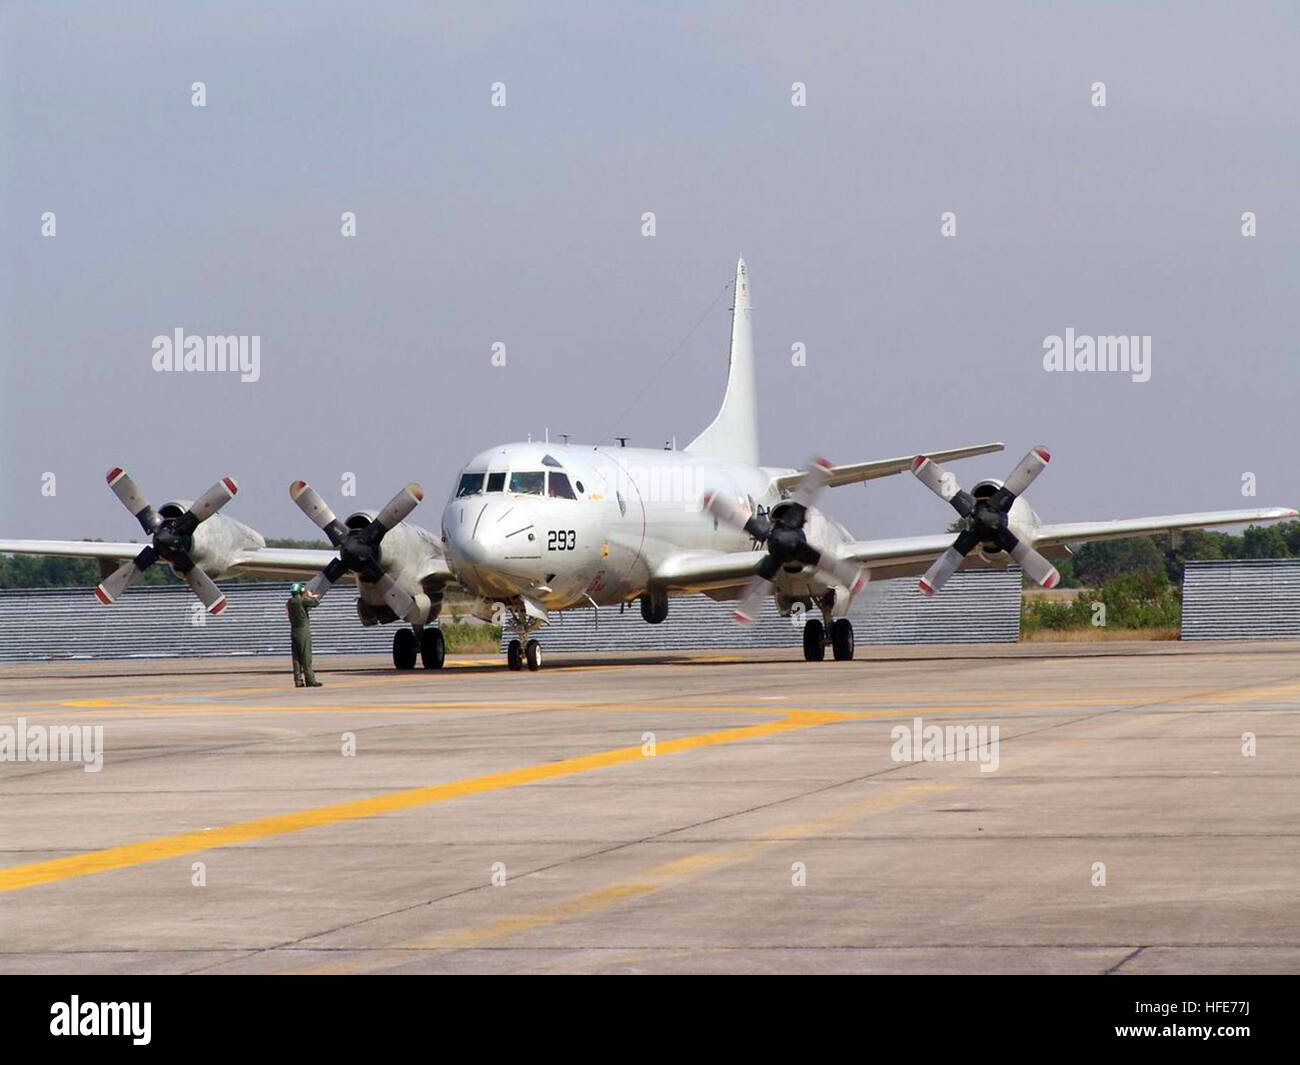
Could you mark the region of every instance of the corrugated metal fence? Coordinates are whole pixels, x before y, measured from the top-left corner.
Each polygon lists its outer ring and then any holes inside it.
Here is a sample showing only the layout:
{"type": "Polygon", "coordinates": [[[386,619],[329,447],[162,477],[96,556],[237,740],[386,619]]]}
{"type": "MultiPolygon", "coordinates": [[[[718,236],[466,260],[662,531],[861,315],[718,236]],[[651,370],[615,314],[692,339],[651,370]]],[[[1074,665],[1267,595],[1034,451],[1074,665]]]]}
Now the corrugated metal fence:
{"type": "MultiPolygon", "coordinates": [[[[875,582],[855,602],[850,613],[858,644],[897,644],[1015,642],[1019,637],[1021,578],[1019,568],[1011,570],[975,570],[957,573],[938,596],[927,598],[919,590],[915,577],[875,582]]],[[[695,648],[784,647],[800,646],[802,618],[779,616],[770,598],[753,628],[743,629],[730,619],[734,604],[718,602],[702,595],[671,597],[668,618],[658,626],[645,623],[635,602],[620,614],[618,608],[601,608],[598,623],[594,609],[568,611],[538,635],[547,651],[611,649],[685,650],[695,648]]],[[[503,632],[503,646],[510,636],[503,632]]]]}
{"type": "Polygon", "coordinates": [[[1181,639],[1188,640],[1267,638],[1300,638],[1300,558],[1223,561],[1188,561],[1184,570],[1182,605],[1181,639]]]}
{"type": "MultiPolygon", "coordinates": [[[[232,655],[286,655],[290,647],[284,607],[288,586],[282,583],[226,582],[228,606],[219,617],[207,617],[185,585],[137,587],[106,608],[87,589],[0,590],[0,660],[15,661],[61,657],[131,658],[232,655]]],[[[855,605],[852,615],[859,643],[1014,642],[1019,634],[1020,571],[987,570],[958,573],[939,596],[927,600],[911,578],[873,583],[855,605]]],[[[575,651],[780,646],[798,646],[800,636],[789,618],[779,618],[771,601],[754,630],[741,629],[730,620],[731,607],[700,595],[672,598],[668,620],[657,626],[645,624],[635,603],[621,615],[618,608],[601,608],[598,625],[592,610],[574,610],[557,615],[541,636],[548,651],[575,651]]],[[[315,654],[390,653],[394,625],[362,628],[355,613],[355,593],[344,585],[328,595],[311,615],[315,654]]]]}
{"type": "MultiPolygon", "coordinates": [[[[185,584],[136,587],[109,607],[100,604],[89,589],[0,590],[0,659],[8,661],[60,657],[132,658],[225,655],[288,655],[289,631],[284,605],[288,595],[287,583],[233,582],[223,583],[229,604],[219,616],[209,617],[185,584]]],[[[311,616],[315,653],[391,652],[392,627],[363,628],[356,617],[355,592],[344,585],[325,597],[311,616]]]]}

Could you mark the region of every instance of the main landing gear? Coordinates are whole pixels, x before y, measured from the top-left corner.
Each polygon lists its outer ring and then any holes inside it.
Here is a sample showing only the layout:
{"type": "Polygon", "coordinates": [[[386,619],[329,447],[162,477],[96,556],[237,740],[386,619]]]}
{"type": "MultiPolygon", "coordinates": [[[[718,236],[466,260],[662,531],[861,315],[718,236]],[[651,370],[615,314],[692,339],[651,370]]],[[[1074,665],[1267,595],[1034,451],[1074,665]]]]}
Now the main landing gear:
{"type": "Polygon", "coordinates": [[[507,645],[507,664],[509,669],[513,671],[521,671],[525,663],[530,671],[539,671],[542,665],[542,649],[538,640],[530,638],[523,642],[517,638],[512,638],[507,645]]]}
{"type": "Polygon", "coordinates": [[[829,640],[826,633],[826,626],[821,619],[809,618],[803,627],[803,646],[804,656],[807,661],[824,661],[827,642],[831,646],[834,659],[838,661],[853,660],[855,645],[852,623],[846,618],[835,619],[830,625],[829,640]]]}
{"type": "Polygon", "coordinates": [[[410,628],[399,628],[394,634],[392,653],[394,665],[398,670],[409,670],[414,668],[418,655],[425,669],[439,669],[443,667],[445,659],[445,641],[440,629],[436,626],[425,626],[418,631],[410,628]]]}

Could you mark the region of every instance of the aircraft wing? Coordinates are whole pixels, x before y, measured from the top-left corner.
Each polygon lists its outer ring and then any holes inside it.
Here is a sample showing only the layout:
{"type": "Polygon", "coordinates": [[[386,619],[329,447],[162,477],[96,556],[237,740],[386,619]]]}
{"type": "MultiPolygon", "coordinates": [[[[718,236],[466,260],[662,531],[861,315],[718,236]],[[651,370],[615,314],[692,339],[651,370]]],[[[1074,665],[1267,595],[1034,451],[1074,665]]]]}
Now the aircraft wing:
{"type": "MultiPolygon", "coordinates": [[[[1285,508],[1259,508],[1242,510],[1202,512],[1094,522],[1040,524],[1031,536],[1032,545],[1049,558],[1069,557],[1069,544],[1128,537],[1181,529],[1208,528],[1224,525],[1271,521],[1297,517],[1297,511],[1285,508]]],[[[955,533],[870,541],[857,541],[842,545],[838,551],[840,557],[869,566],[874,580],[921,574],[953,543],[955,533]]],[[[963,568],[978,568],[989,566],[975,552],[964,561],[963,568]]]]}
{"type": "Polygon", "coordinates": [[[1297,510],[1283,508],[1259,508],[1229,511],[1203,512],[1109,521],[1051,524],[1041,524],[1034,532],[1033,545],[1057,545],[1113,539],[1183,529],[1197,529],[1225,525],[1277,520],[1297,517],[1297,510]]]}
{"type": "Polygon", "coordinates": [[[107,561],[123,561],[134,558],[146,545],[142,543],[126,542],[38,540],[0,540],[0,554],[13,554],[97,559],[107,561]]]}
{"type": "MultiPolygon", "coordinates": [[[[224,575],[255,575],[269,578],[308,579],[314,576],[337,555],[334,549],[266,548],[237,551],[224,575]]],[[[13,554],[95,559],[104,562],[119,562],[135,558],[144,547],[143,543],[125,542],[39,540],[0,540],[0,554],[13,554]]],[[[430,557],[421,583],[445,584],[454,582],[454,578],[444,558],[430,557]]],[[[354,575],[348,574],[345,579],[354,579],[354,575]]]]}
{"type": "MultiPolygon", "coordinates": [[[[835,487],[893,475],[910,470],[916,454],[893,458],[832,467],[827,487],[835,487]]],[[[999,441],[938,452],[921,452],[937,462],[947,461],[1002,451],[1005,445],[999,441]]],[[[773,479],[774,487],[783,492],[793,490],[805,476],[805,470],[776,475],[773,479]]]]}
{"type": "Polygon", "coordinates": [[[699,591],[713,588],[728,587],[743,583],[753,575],[768,552],[762,550],[746,552],[681,552],[668,556],[656,570],[653,581],[683,591],[699,591]]]}

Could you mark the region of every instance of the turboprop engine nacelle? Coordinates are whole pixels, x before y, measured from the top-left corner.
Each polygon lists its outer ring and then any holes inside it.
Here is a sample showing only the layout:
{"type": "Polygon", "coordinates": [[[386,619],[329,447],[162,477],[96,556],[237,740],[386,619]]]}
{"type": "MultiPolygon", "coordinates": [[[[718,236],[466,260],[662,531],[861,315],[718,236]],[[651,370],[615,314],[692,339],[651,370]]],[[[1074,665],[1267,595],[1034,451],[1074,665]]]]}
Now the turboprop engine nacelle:
{"type": "MultiPolygon", "coordinates": [[[[1016,497],[1007,513],[1007,526],[1018,539],[1032,539],[1032,533],[1040,523],[1040,517],[1022,497],[1016,497]]],[[[976,501],[988,499],[1005,486],[1005,482],[998,479],[986,479],[975,484],[970,491],[976,501]]],[[[985,541],[976,552],[987,560],[991,560],[1003,554],[1002,550],[995,544],[985,541]]]]}
{"type": "MultiPolygon", "coordinates": [[[[380,564],[385,572],[412,596],[415,606],[415,614],[406,618],[414,623],[425,624],[437,616],[442,601],[433,601],[421,588],[420,577],[425,572],[428,559],[437,553],[435,535],[420,527],[403,522],[391,528],[383,538],[380,550],[380,564]]],[[[399,619],[377,585],[358,582],[357,613],[363,625],[385,624],[399,619]]],[[[363,530],[378,516],[376,511],[358,511],[348,516],[343,523],[350,530],[363,530]]]]}
{"type": "MultiPolygon", "coordinates": [[[[217,513],[197,526],[192,535],[192,546],[189,553],[194,562],[213,578],[219,578],[227,573],[237,552],[257,550],[265,547],[265,539],[257,530],[223,514],[217,513]]],[[[193,501],[177,500],[166,503],[159,508],[158,515],[163,520],[178,518],[192,508],[193,501]]]]}

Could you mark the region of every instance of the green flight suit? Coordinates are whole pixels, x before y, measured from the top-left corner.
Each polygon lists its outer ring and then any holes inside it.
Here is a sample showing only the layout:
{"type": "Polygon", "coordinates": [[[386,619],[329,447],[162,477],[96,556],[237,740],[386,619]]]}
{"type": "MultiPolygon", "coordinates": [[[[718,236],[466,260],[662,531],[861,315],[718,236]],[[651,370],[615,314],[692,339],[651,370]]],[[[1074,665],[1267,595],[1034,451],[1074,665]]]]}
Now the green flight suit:
{"type": "Polygon", "coordinates": [[[313,671],[312,660],[312,643],[309,612],[319,604],[319,599],[300,594],[291,596],[286,605],[286,611],[291,625],[291,640],[295,681],[295,685],[319,686],[313,671]]]}

